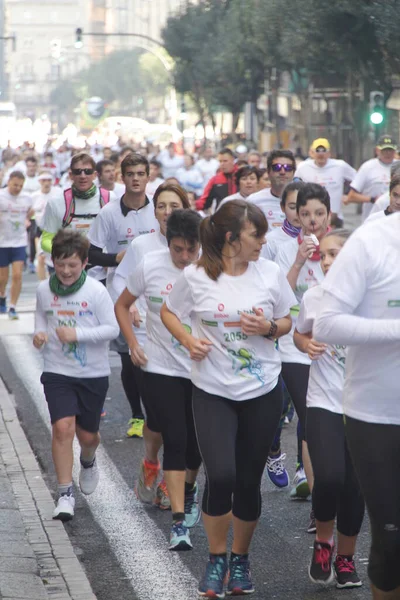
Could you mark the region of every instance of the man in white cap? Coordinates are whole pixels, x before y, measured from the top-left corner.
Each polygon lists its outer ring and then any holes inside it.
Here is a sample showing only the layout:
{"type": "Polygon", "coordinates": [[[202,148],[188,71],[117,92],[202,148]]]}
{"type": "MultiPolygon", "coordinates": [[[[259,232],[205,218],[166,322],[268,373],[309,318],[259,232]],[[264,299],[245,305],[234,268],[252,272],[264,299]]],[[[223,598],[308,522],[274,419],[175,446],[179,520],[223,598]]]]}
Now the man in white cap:
{"type": "MultiPolygon", "coordinates": [[[[40,248],[39,242],[42,231],[43,221],[46,206],[49,200],[55,198],[62,200],[62,189],[53,185],[53,174],[49,171],[43,171],[38,175],[38,180],[40,185],[40,189],[32,194],[34,215],[31,220],[30,249],[30,271],[35,272],[34,261],[37,252],[37,275],[40,280],[46,279],[46,255],[40,248]]],[[[50,255],[47,255],[48,266],[52,266],[50,255]]]]}
{"type": "Polygon", "coordinates": [[[373,205],[378,197],[388,191],[390,181],[391,167],[394,162],[397,149],[397,145],[392,137],[388,135],[382,135],[378,140],[376,148],[376,158],[371,159],[363,163],[351,183],[351,189],[348,195],[346,204],[351,203],[363,204],[362,213],[363,221],[365,221],[371,211],[373,205]]]}
{"type": "Polygon", "coordinates": [[[329,141],[325,138],[317,138],[312,143],[310,149],[311,160],[307,160],[299,164],[296,171],[295,176],[306,182],[319,184],[326,188],[330,196],[332,216],[331,221],[334,226],[339,227],[343,226],[343,216],[341,207],[344,188],[346,182],[350,183],[354,178],[356,174],[356,170],[343,160],[335,159],[331,158],[330,145],[329,141]]]}

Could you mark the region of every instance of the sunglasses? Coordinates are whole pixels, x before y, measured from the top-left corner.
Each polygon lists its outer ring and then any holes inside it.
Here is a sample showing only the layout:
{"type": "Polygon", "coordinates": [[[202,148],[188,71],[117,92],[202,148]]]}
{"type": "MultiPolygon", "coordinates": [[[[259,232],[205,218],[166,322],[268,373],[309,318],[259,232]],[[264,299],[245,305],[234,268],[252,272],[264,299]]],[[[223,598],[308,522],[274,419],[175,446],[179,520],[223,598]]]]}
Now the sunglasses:
{"type": "Polygon", "coordinates": [[[282,169],[283,168],[285,172],[291,172],[295,170],[295,167],[291,164],[286,164],[276,163],[271,166],[271,170],[274,172],[280,172],[282,169]]]}
{"type": "Polygon", "coordinates": [[[84,168],[80,169],[74,168],[76,169],[71,169],[71,171],[74,176],[78,176],[82,174],[83,173],[86,175],[92,175],[95,171],[95,169],[91,168],[84,168]]]}

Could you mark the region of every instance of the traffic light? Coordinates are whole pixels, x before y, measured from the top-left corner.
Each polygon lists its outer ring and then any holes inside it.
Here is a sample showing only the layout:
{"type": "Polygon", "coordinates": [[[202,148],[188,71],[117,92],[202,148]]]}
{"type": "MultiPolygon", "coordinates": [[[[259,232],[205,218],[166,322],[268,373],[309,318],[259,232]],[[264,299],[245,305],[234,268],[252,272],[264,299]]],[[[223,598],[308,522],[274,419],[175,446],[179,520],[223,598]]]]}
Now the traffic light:
{"type": "Polygon", "coordinates": [[[75,47],[78,49],[83,47],[83,43],[82,38],[83,32],[82,28],[77,28],[76,31],[76,36],[75,47]]]}
{"type": "Polygon", "coordinates": [[[376,126],[380,125],[384,122],[385,116],[385,106],[384,93],[380,91],[372,91],[370,94],[370,106],[369,119],[371,123],[376,126]]]}

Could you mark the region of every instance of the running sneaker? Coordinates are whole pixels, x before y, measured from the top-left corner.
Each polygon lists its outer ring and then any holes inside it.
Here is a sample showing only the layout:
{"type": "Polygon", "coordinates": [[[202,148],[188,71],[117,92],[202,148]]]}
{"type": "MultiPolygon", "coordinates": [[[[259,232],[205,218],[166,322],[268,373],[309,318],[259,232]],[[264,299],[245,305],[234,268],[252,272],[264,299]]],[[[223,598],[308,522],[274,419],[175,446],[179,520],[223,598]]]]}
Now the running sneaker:
{"type": "Polygon", "coordinates": [[[247,557],[235,556],[229,563],[229,579],[227,589],[227,595],[237,596],[242,595],[248,595],[254,593],[255,589],[251,579],[250,563],[247,557]]]}
{"type": "Polygon", "coordinates": [[[153,503],[155,499],[156,495],[157,480],[160,469],[160,464],[153,464],[144,459],[141,464],[139,476],[135,489],[137,497],[144,503],[153,503]]]}
{"type": "Polygon", "coordinates": [[[18,320],[19,318],[19,316],[15,309],[16,308],[11,307],[8,312],[9,319],[14,320],[18,320]]]}
{"type": "Polygon", "coordinates": [[[188,528],[192,528],[200,521],[201,515],[198,498],[198,487],[196,482],[194,485],[193,491],[185,494],[184,504],[185,520],[186,524],[188,528]]]}
{"type": "Polygon", "coordinates": [[[199,596],[212,599],[217,598],[222,599],[225,597],[224,586],[227,582],[229,576],[228,567],[228,562],[226,556],[218,556],[210,555],[206,568],[205,574],[199,585],[198,592],[199,596]]]}
{"type": "Polygon", "coordinates": [[[286,488],[289,484],[289,478],[287,470],[285,469],[284,462],[286,458],[286,454],[284,453],[278,456],[274,457],[270,455],[268,456],[266,465],[268,477],[275,486],[279,488],[286,488]]]}
{"type": "Polygon", "coordinates": [[[0,297],[0,314],[6,314],[7,312],[6,298],[4,297],[0,297]]]}
{"type": "Polygon", "coordinates": [[[34,263],[29,263],[29,273],[31,274],[35,274],[36,272],[35,266],[34,263]]]}
{"type": "Polygon", "coordinates": [[[303,467],[299,466],[296,471],[293,481],[293,487],[290,493],[290,497],[293,499],[302,499],[304,500],[308,498],[310,494],[309,488],[304,469],[303,467]]]}
{"type": "Polygon", "coordinates": [[[187,526],[185,521],[180,521],[178,522],[174,522],[171,529],[170,538],[169,550],[174,551],[185,551],[192,550],[193,547],[190,538],[189,530],[187,526]]]}
{"type": "Polygon", "coordinates": [[[335,561],[334,566],[336,577],[337,582],[336,587],[340,589],[358,587],[362,586],[362,582],[359,577],[356,571],[354,560],[344,556],[338,554],[335,561]]]}
{"type": "Polygon", "coordinates": [[[154,504],[158,506],[161,510],[169,510],[171,507],[169,495],[165,480],[163,478],[159,484],[158,484],[156,492],[156,496],[154,500],[154,504]]]}
{"type": "Polygon", "coordinates": [[[99,480],[99,471],[96,458],[95,458],[92,467],[85,467],[81,464],[79,479],[79,483],[82,494],[88,495],[92,494],[95,490],[98,484],[99,480]]]}
{"type": "Polygon", "coordinates": [[[129,427],[126,433],[127,436],[131,438],[143,438],[144,419],[138,418],[131,418],[129,421],[129,427]]]}
{"type": "Polygon", "coordinates": [[[103,418],[107,416],[107,412],[103,409],[100,416],[102,417],[100,418],[103,418]]]}
{"type": "Polygon", "coordinates": [[[334,572],[332,568],[332,559],[334,550],[334,546],[324,542],[315,541],[314,546],[312,559],[308,571],[310,580],[315,583],[325,585],[330,584],[334,579],[334,572]]]}
{"type": "Polygon", "coordinates": [[[73,518],[74,514],[75,500],[74,496],[70,495],[61,495],[58,500],[57,505],[53,513],[53,519],[61,520],[63,522],[69,521],[73,518]]]}
{"type": "Polygon", "coordinates": [[[307,533],[314,534],[316,533],[316,521],[315,517],[314,512],[315,511],[311,510],[310,515],[310,522],[307,529],[307,533]]]}

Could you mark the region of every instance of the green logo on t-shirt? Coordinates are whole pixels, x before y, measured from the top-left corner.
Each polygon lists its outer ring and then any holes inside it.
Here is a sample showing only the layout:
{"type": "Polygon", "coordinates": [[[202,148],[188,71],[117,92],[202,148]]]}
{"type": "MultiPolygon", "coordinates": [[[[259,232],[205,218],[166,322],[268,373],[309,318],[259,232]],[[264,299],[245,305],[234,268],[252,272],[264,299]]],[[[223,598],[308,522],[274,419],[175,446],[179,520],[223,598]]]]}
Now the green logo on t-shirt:
{"type": "Polygon", "coordinates": [[[211,321],[202,319],[202,324],[206,325],[207,326],[214,327],[218,327],[218,322],[216,321],[211,321]]]}
{"type": "Polygon", "coordinates": [[[400,300],[389,300],[388,303],[388,307],[391,308],[396,307],[400,307],[400,300]]]}
{"type": "Polygon", "coordinates": [[[152,302],[159,303],[163,303],[163,299],[159,297],[154,297],[150,296],[149,299],[152,302]]]}

